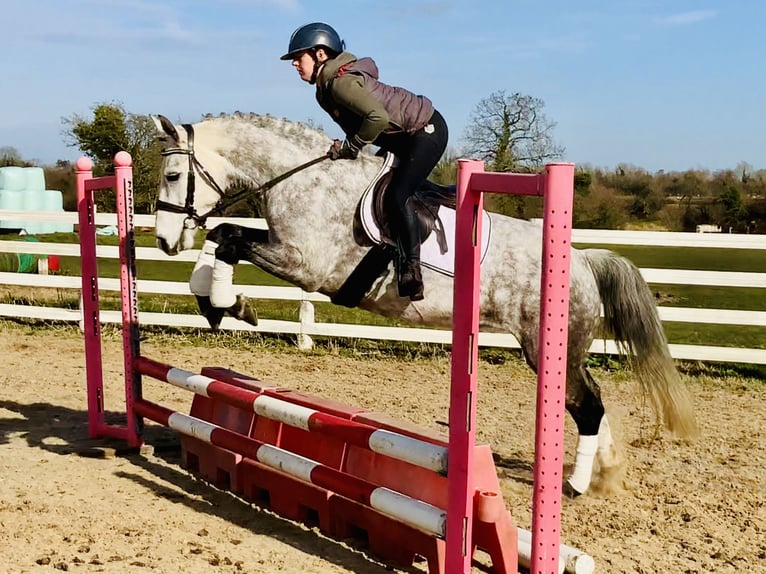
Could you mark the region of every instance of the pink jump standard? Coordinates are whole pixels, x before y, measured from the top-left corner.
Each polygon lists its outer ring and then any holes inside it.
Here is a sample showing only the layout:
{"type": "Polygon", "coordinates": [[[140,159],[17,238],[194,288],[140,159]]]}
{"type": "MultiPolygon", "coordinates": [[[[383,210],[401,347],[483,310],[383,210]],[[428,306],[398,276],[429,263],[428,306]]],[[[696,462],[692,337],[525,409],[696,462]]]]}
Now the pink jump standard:
{"type": "Polygon", "coordinates": [[[141,444],[141,418],[135,416],[133,409],[135,400],[141,398],[141,380],[132,363],[135,357],[139,357],[139,343],[136,278],[134,257],[132,157],[127,152],[121,151],[114,157],[115,175],[94,178],[92,174],[93,162],[84,156],[76,161],[76,174],[81,262],[83,325],[85,344],[89,434],[91,438],[111,437],[126,440],[132,448],[141,444]],[[128,424],[124,426],[108,425],[105,421],[98,282],[95,235],[95,210],[94,191],[115,190],[118,219],[120,268],[126,409],[128,424]]]}
{"type": "Polygon", "coordinates": [[[456,235],[449,441],[447,531],[447,562],[450,574],[467,574],[471,571],[474,489],[471,474],[476,414],[480,288],[480,271],[483,193],[507,193],[544,196],[544,204],[540,328],[535,450],[531,569],[532,574],[559,574],[560,520],[569,297],[569,283],[574,164],[548,164],[543,174],[485,173],[483,162],[475,160],[459,160],[456,235]]]}

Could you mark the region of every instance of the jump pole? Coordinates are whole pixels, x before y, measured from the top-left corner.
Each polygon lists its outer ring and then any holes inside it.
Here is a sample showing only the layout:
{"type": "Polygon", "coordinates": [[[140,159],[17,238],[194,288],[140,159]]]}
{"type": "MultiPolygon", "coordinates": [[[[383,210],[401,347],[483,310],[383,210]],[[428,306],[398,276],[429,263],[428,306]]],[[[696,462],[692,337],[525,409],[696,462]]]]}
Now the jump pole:
{"type": "Polygon", "coordinates": [[[483,193],[506,193],[543,196],[544,204],[537,399],[535,438],[535,452],[530,573],[535,574],[559,574],[561,488],[563,469],[563,442],[568,326],[571,225],[573,198],[574,165],[569,163],[548,164],[542,174],[486,173],[483,162],[476,160],[458,160],[451,383],[449,421],[448,496],[446,543],[446,562],[449,574],[467,574],[471,573],[473,500],[475,493],[471,474],[476,417],[480,289],[480,273],[483,193]]]}

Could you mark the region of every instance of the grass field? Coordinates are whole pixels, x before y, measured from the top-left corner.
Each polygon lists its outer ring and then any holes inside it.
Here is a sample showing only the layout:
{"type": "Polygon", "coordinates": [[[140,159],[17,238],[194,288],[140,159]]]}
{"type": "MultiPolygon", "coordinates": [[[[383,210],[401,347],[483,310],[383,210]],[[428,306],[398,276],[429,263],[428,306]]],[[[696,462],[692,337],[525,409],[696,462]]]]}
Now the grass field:
{"type": "MultiPolygon", "coordinates": [[[[766,251],[728,249],[631,246],[603,246],[622,254],[641,267],[751,272],[766,273],[766,251]]],[[[759,311],[766,311],[766,289],[651,284],[660,305],[679,307],[733,309],[759,311]]],[[[670,342],[677,343],[721,345],[739,347],[766,348],[766,328],[762,327],[667,322],[665,326],[670,342]]],[[[400,321],[385,318],[363,311],[321,303],[316,305],[316,320],[320,322],[384,325],[401,325],[400,321]]],[[[152,280],[187,281],[194,263],[176,263],[169,265],[163,262],[137,261],[138,278],[152,280]]],[[[146,311],[185,313],[196,313],[196,305],[192,297],[185,296],[141,295],[140,308],[146,311]]],[[[271,300],[259,300],[257,304],[260,318],[298,321],[298,302],[271,300]]],[[[251,265],[238,265],[234,282],[255,285],[289,285],[251,265]]],[[[71,293],[59,292],[51,303],[57,306],[77,308],[79,295],[74,289],[71,293]]],[[[118,277],[118,262],[112,259],[100,259],[99,274],[104,277],[118,277]]],[[[62,257],[60,274],[79,275],[79,259],[72,257],[62,257]]],[[[55,234],[41,237],[42,241],[54,243],[73,243],[78,240],[75,234],[55,234]]],[[[2,297],[3,302],[26,302],[24,293],[5,287],[2,297]]],[[[144,231],[136,233],[136,246],[154,247],[153,231],[144,231]]],[[[102,298],[102,307],[114,309],[119,308],[118,294],[104,294],[102,298]]],[[[99,236],[98,243],[104,245],[117,245],[117,237],[99,236]]],[[[6,235],[0,237],[19,240],[18,236],[6,235]]],[[[603,247],[596,245],[577,245],[577,247],[603,247]]],[[[38,304],[46,304],[40,301],[28,302],[38,304]]]]}

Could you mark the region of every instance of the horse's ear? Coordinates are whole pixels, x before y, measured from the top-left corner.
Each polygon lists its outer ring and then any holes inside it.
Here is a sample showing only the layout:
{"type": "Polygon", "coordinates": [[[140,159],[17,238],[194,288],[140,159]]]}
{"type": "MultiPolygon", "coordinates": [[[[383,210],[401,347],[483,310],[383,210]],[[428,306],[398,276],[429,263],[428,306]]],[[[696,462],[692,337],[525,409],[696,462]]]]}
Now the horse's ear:
{"type": "Polygon", "coordinates": [[[152,116],[151,117],[159,131],[169,136],[178,143],[179,139],[178,133],[175,127],[169,119],[162,115],[152,116]]]}

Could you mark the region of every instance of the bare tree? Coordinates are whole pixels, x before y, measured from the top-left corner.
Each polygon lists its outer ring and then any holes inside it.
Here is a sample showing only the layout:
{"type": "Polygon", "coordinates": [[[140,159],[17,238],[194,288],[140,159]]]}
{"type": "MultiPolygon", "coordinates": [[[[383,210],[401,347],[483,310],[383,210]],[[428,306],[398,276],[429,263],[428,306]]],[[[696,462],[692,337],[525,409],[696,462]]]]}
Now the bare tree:
{"type": "Polygon", "coordinates": [[[21,155],[15,147],[7,146],[0,146],[0,167],[15,166],[25,167],[32,166],[34,163],[22,159],[21,155]]]}
{"type": "Polygon", "coordinates": [[[497,91],[479,102],[473,112],[464,137],[467,143],[466,152],[486,162],[490,170],[497,171],[528,170],[538,168],[548,161],[559,159],[565,151],[564,147],[556,144],[553,138],[553,130],[556,124],[548,119],[543,112],[545,103],[540,99],[518,93],[509,95],[504,91],[497,91]]]}

